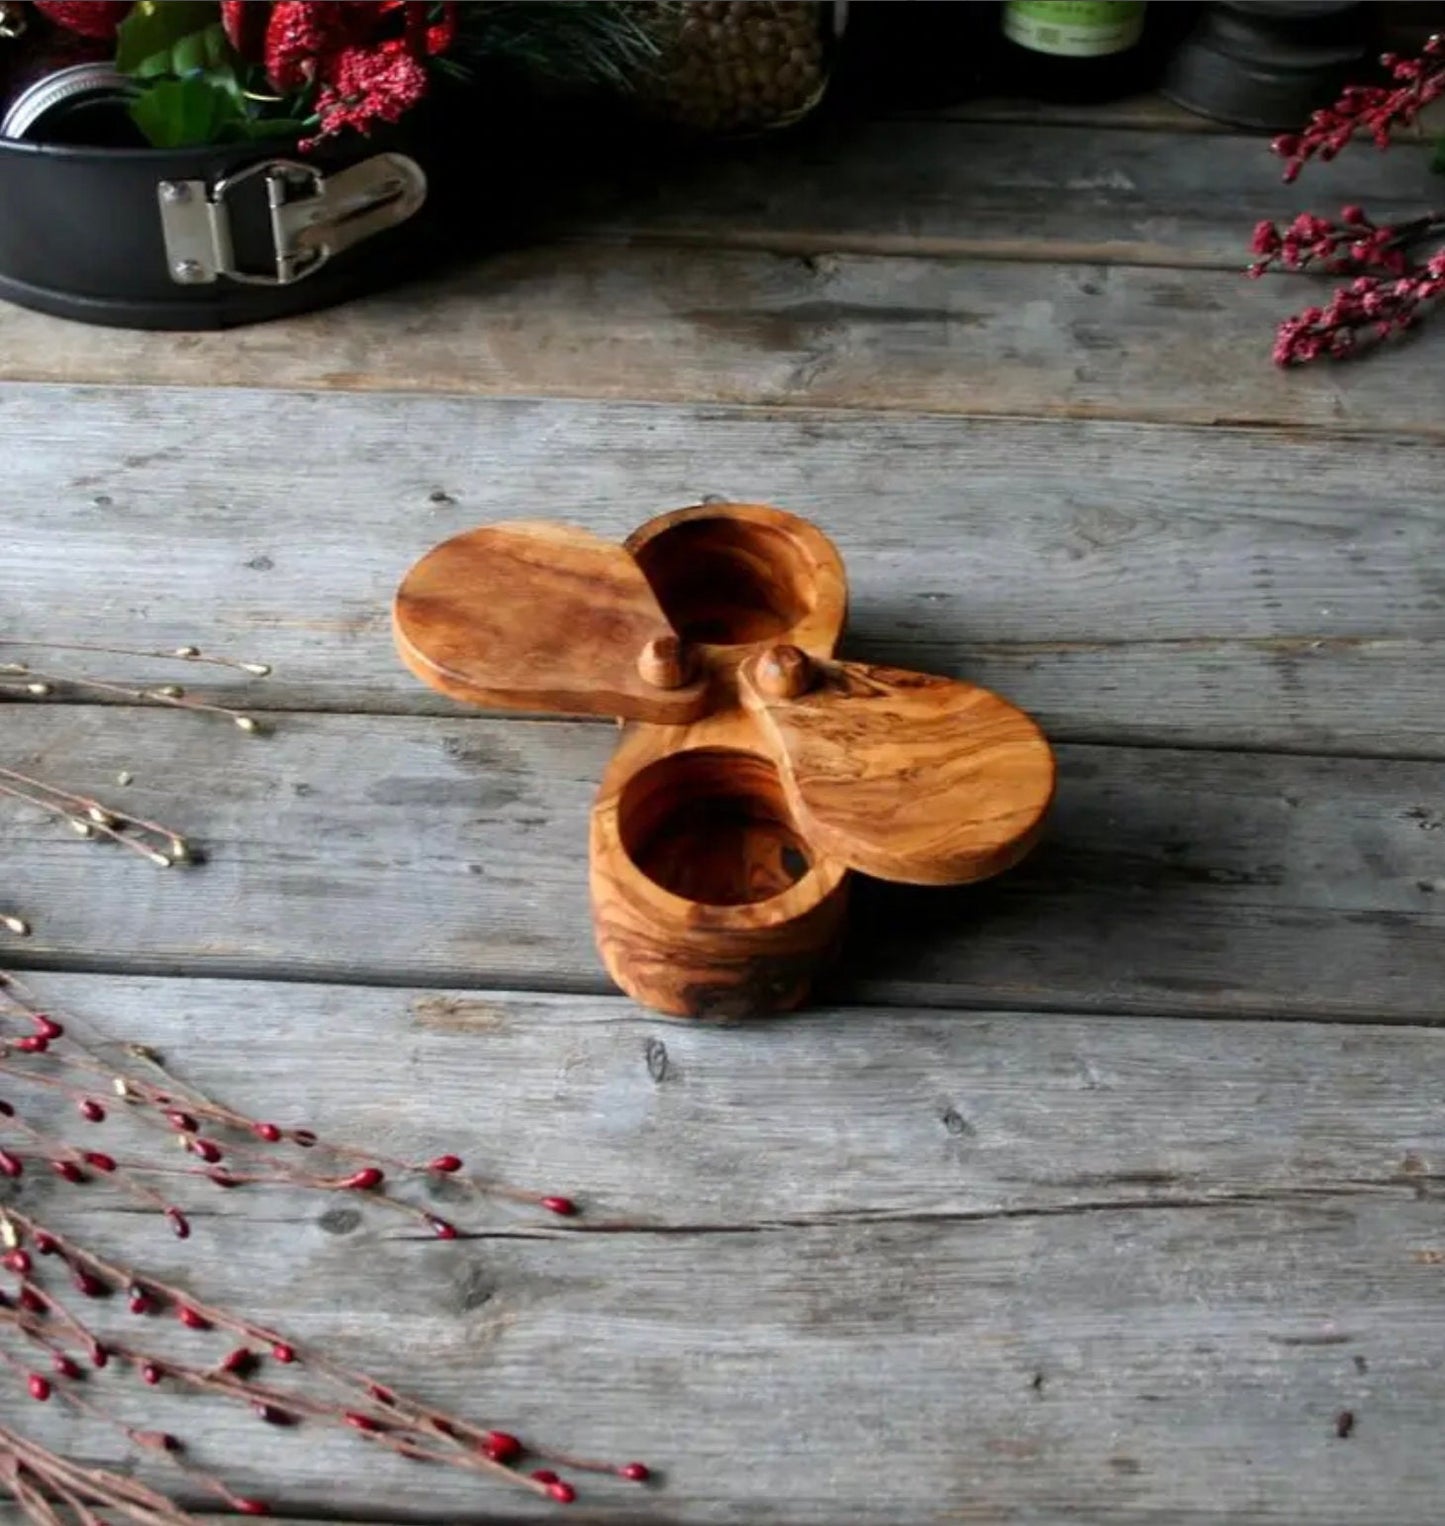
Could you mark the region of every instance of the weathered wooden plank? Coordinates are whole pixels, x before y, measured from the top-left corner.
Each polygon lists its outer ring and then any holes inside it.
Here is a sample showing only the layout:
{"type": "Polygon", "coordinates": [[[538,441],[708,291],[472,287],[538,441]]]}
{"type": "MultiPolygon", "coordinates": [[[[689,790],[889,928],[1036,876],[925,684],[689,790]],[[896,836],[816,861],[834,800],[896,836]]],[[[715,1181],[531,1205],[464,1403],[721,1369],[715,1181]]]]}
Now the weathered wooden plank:
{"type": "MultiPolygon", "coordinates": [[[[618,539],[655,512],[714,494],[775,501],[817,520],[842,549],[852,580],[852,650],[860,656],[989,683],[1038,714],[1053,735],[1084,740],[1442,755],[1445,736],[1438,677],[1445,652],[1445,517],[1440,508],[1441,447],[1416,441],[1058,422],[772,414],[754,410],[195,391],[14,388],[1,392],[0,630],[14,636],[164,648],[191,642],[275,664],[270,682],[233,684],[200,670],[179,675],[263,707],[407,711],[451,709],[403,671],[390,639],[387,602],[404,569],[434,542],[485,521],[552,513],[618,539]]],[[[173,670],[93,657],[90,670],[148,684],[173,670]]]]}
{"type": "Polygon", "coordinates": [[[1184,108],[1156,92],[1148,92],[1109,102],[1084,104],[1034,101],[1018,97],[994,95],[962,100],[954,104],[905,114],[929,120],[945,120],[1014,123],[1028,126],[1043,124],[1093,129],[1108,128],[1128,128],[1173,134],[1239,132],[1184,108]]]}
{"type": "Polygon", "coordinates": [[[464,272],[304,318],[216,335],[171,336],[95,329],[0,306],[0,380],[577,397],[874,409],[951,414],[1133,418],[1158,422],[1310,425],[1445,437],[1438,406],[1445,342],[1428,327],[1405,355],[1360,366],[1318,366],[1283,375],[1268,360],[1274,325],[1316,295],[1319,284],[1298,277],[1252,282],[1227,272],[840,255],[797,256],[722,249],[553,245],[497,257],[464,272]]]}
{"type": "MultiPolygon", "coordinates": [[[[194,836],[210,859],[202,868],[164,871],[78,839],[24,807],[7,806],[2,817],[9,897],[38,924],[25,956],[89,967],[601,989],[586,900],[586,816],[615,734],[605,725],[509,720],[284,715],[269,739],[170,712],[79,707],[18,710],[6,725],[4,754],[66,786],[96,791],[194,836]],[[125,769],[136,781],[123,790],[112,782],[125,769]]],[[[860,885],[849,958],[835,988],[848,999],[1240,1014],[1438,1019],[1445,881],[1442,877],[1440,770],[1437,764],[1064,746],[1060,798],[1045,847],[1002,881],[957,891],[860,885]]]]}
{"type": "MultiPolygon", "coordinates": [[[[103,1053],[137,1041],[155,1050],[181,1079],[246,1111],[413,1160],[452,1150],[501,1181],[574,1196],[585,1208],[575,1225],[511,1204],[477,1206],[439,1193],[463,1228],[530,1235],[565,1227],[656,1233],[887,1218],[992,1216],[1073,1211],[1358,1192],[1389,1203],[1430,1185],[1445,1138],[1437,1084],[1445,1073],[1445,1030],[1431,1027],[830,1006],[744,1029],[665,1022],[616,996],[40,973],[23,977],[45,1005],[103,1053]],[[760,1169],[772,1154],[787,1153],[787,1171],[760,1169]]],[[[261,1209],[304,1221],[307,1208],[270,1189],[219,1192],[202,1182],[174,1186],[201,1218],[251,1218],[261,1209]]],[[[28,1118],[73,1134],[79,1125],[67,1100],[7,1076],[3,1093],[28,1118]]],[[[154,1149],[155,1134],[125,1119],[123,1109],[92,1134],[122,1156],[154,1149]]],[[[44,1175],[26,1181],[26,1198],[72,1214],[92,1199],[44,1175]]],[[[320,1202],[359,1205],[370,1228],[415,1239],[410,1225],[352,1195],[320,1202]]],[[[160,1251],[170,1230],[143,1223],[134,1241],[160,1251]]]]}
{"type": "Polygon", "coordinates": [[[1178,134],[1090,125],[931,119],[833,122],[777,142],[763,140],[659,178],[654,167],[633,166],[636,185],[597,187],[566,223],[572,236],[589,239],[606,232],[639,240],[747,247],[791,252],[959,255],[1240,269],[1249,262],[1252,226],[1309,208],[1334,216],[1346,202],[1364,202],[1381,221],[1416,214],[1432,195],[1426,154],[1406,151],[1380,157],[1367,142],[1329,164],[1314,165],[1297,187],[1282,184],[1282,163],[1259,136],[1200,131],[1178,134]]]}
{"type": "MultiPolygon", "coordinates": [[[[287,1516],[289,1526],[377,1526],[378,1521],[388,1519],[375,1514],[368,1518],[328,1514],[323,1519],[293,1514],[287,1516]]],[[[212,1502],[198,1498],[188,1502],[191,1512],[200,1517],[217,1516],[230,1521],[234,1516],[212,1502]]],[[[0,1498],[0,1522],[5,1526],[21,1526],[27,1519],[14,1505],[4,1498],[0,1498]]],[[[494,1522],[501,1518],[493,1515],[485,1518],[494,1522]]],[[[388,1520],[394,1521],[399,1519],[394,1512],[388,1520]]],[[[158,1478],[154,1482],[164,1482],[158,1478]]]]}
{"type": "MultiPolygon", "coordinates": [[[[1331,1523],[1366,1518],[1387,1497],[1392,1521],[1433,1521],[1445,1475],[1433,1438],[1445,1392],[1438,1181],[1445,1035],[1433,1030],[1279,1024],[1113,1021],[977,1013],[825,1012],[741,1033],[660,1027],[618,1002],[455,993],[43,977],[46,999],[163,1051],[180,1072],[237,1102],[416,1156],[444,1144],[505,1176],[571,1185],[592,1211],[572,1228],[498,1210],[489,1234],[444,1246],[359,1203],[277,1194],[215,1193],[186,1245],[103,1193],[26,1180],[24,1197],[65,1228],[434,1399],[576,1447],[656,1462],[666,1484],[643,1493],[588,1492],[606,1516],[657,1521],[1254,1520],[1331,1523]],[[1335,1435],[1341,1410],[1356,1416],[1348,1441],[1335,1435]]],[[[357,1441],[315,1433],[276,1434],[227,1409],[146,1390],[145,1423],[180,1430],[237,1482],[294,1510],[449,1522],[492,1519],[506,1498],[357,1452],[357,1441]]],[[[54,1405],[19,1417],[88,1456],[116,1459],[114,1435],[61,1422],[54,1405]]],[[[151,1324],[156,1341],[200,1339],[151,1324]]]]}

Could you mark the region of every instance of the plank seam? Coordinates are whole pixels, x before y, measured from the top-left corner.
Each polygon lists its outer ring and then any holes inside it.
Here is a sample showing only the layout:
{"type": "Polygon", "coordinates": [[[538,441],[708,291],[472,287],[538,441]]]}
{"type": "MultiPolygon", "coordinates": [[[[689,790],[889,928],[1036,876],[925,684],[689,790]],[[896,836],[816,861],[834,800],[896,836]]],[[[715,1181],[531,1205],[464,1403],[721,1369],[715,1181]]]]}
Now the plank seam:
{"type": "Polygon", "coordinates": [[[558,245],[593,248],[704,249],[803,258],[834,255],[862,258],[912,259],[926,262],[993,263],[1075,266],[1080,265],[1238,274],[1245,279],[1249,263],[1246,228],[1241,234],[1241,258],[1231,261],[1206,255],[1191,259],[1186,252],[1159,250],[1138,243],[1042,243],[1038,241],[950,237],[945,235],[811,233],[804,230],[757,232],[693,228],[647,229],[620,224],[595,230],[562,230],[553,237],[558,245]]]}
{"type": "MultiPolygon", "coordinates": [[[[453,387],[320,387],[313,384],[264,387],[213,382],[106,382],[16,374],[5,370],[5,358],[0,356],[0,399],[8,392],[46,390],[103,394],[191,392],[202,393],[248,393],[262,399],[282,394],[322,399],[358,395],[395,401],[420,397],[497,404],[557,404],[601,409],[694,410],[711,417],[786,415],[791,419],[815,418],[821,423],[872,417],[891,424],[901,415],[951,426],[963,420],[1031,425],[1045,428],[1074,423],[1097,423],[1149,430],[1199,432],[1213,437],[1224,431],[1277,433],[1283,445],[1297,445],[1302,434],[1329,443],[1393,440],[1404,446],[1445,442],[1445,422],[1438,426],[1305,421],[1264,417],[1175,417],[1084,407],[1025,413],[1016,409],[950,410],[922,407],[903,401],[893,404],[831,404],[808,400],[745,400],[700,396],[684,398],[587,393],[496,392],[453,387]]],[[[1262,357],[1261,370],[1274,369],[1262,357]]]]}
{"type": "MultiPolygon", "coordinates": [[[[373,970],[359,976],[353,965],[300,967],[280,962],[196,962],[127,956],[120,958],[15,949],[6,953],[6,966],[16,971],[103,976],[118,978],[205,979],[296,985],[349,986],[360,989],[492,992],[502,995],[609,998],[625,1004],[614,986],[600,978],[594,980],[507,976],[483,969],[453,974],[431,970],[373,970]]],[[[1134,1005],[1082,1006],[1035,995],[1026,1001],[991,992],[973,997],[961,992],[855,980],[848,998],[821,986],[812,1005],[815,1010],[947,1013],[973,1017],[989,1014],[1108,1020],[1304,1023],[1434,1030],[1445,1028],[1445,1010],[1368,1015],[1359,1012],[1311,1009],[1281,1013],[1277,1007],[1244,1002],[1225,1010],[1153,1002],[1134,1005]]],[[[671,1021],[638,1008],[614,1020],[638,1020],[654,1027],[671,1021]]]]}
{"type": "MultiPolygon", "coordinates": [[[[1237,745],[1193,739],[1122,739],[1108,734],[1050,726],[1048,732],[1050,744],[1146,753],[1169,752],[1370,762],[1431,763],[1445,759],[1445,747],[1434,750],[1379,750],[1357,747],[1337,748],[1326,745],[1290,747],[1255,743],[1237,745]]],[[[615,729],[617,722],[607,717],[536,714],[468,708],[451,711],[436,708],[372,705],[339,705],[333,709],[283,703],[263,704],[249,698],[245,708],[258,716],[332,719],[350,717],[405,721],[428,721],[444,724],[499,721],[540,726],[584,726],[615,729]]],[[[154,711],[162,708],[114,700],[57,695],[42,702],[0,700],[0,718],[9,704],[62,711],[107,710],[154,711]]],[[[993,654],[1038,649],[1067,650],[1070,644],[1019,643],[1015,648],[999,645],[987,649],[993,654]]],[[[1109,643],[1078,643],[1079,650],[1110,649],[1109,643]]]]}

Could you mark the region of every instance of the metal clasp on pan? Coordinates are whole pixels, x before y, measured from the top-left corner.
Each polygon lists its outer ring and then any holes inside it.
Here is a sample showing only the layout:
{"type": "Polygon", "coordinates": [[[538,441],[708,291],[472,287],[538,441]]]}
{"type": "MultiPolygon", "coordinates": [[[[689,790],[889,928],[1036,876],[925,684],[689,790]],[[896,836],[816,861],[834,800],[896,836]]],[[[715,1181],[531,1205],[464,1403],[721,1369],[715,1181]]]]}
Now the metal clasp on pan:
{"type": "Polygon", "coordinates": [[[337,254],[378,233],[406,221],[422,207],[428,187],[421,167],[407,156],[384,152],[329,176],[313,165],[286,159],[263,160],[210,184],[201,180],[170,180],[159,183],[157,193],[170,277],[180,285],[206,284],[224,277],[245,285],[288,286],[313,274],[337,254]],[[275,262],[273,272],[243,271],[236,266],[229,198],[236,188],[255,178],[264,179],[275,262]]]}

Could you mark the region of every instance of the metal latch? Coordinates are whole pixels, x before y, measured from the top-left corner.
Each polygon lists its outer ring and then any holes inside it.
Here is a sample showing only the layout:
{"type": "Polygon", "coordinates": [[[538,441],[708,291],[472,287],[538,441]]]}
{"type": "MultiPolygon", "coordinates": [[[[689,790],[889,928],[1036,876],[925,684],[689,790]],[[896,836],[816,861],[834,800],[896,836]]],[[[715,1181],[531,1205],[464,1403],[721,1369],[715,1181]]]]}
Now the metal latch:
{"type": "Polygon", "coordinates": [[[307,163],[284,159],[263,160],[210,184],[202,180],[167,180],[156,187],[171,280],[186,285],[210,283],[224,277],[243,284],[270,286],[290,285],[318,271],[331,257],[417,213],[426,198],[427,182],[420,165],[405,155],[384,152],[329,176],[307,163]],[[257,178],[264,180],[274,252],[274,272],[243,271],[236,267],[229,199],[238,186],[257,178]]]}

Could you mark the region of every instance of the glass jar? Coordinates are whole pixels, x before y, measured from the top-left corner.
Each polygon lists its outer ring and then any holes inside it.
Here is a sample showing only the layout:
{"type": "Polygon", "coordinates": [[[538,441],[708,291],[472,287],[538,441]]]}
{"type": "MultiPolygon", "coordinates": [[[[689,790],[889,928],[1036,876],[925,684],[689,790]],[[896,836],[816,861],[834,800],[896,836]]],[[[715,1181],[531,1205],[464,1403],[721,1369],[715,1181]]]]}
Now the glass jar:
{"type": "Polygon", "coordinates": [[[646,99],[653,111],[676,125],[706,133],[730,135],[760,132],[792,125],[813,110],[823,98],[846,5],[808,0],[694,0],[690,3],[646,6],[646,21],[656,34],[660,54],[646,99]]]}

